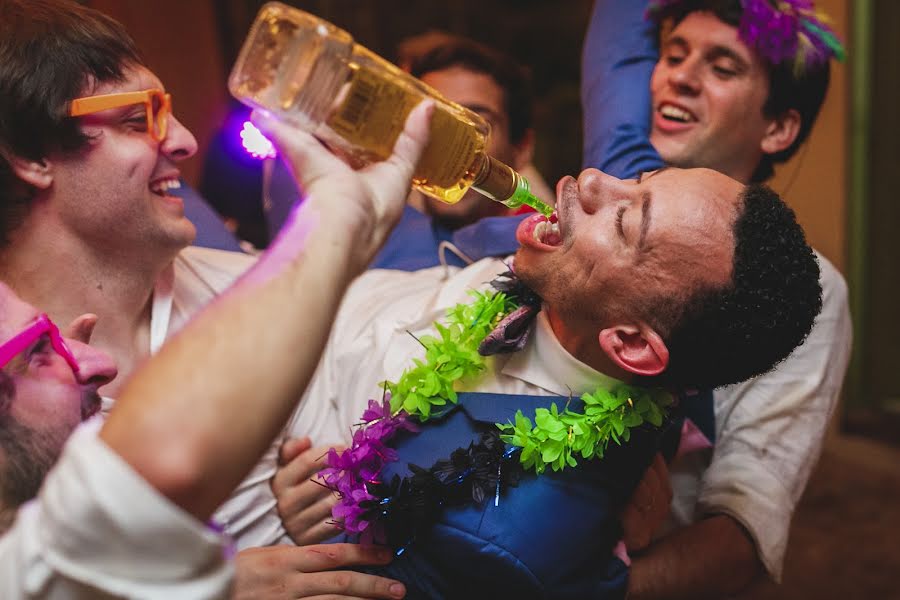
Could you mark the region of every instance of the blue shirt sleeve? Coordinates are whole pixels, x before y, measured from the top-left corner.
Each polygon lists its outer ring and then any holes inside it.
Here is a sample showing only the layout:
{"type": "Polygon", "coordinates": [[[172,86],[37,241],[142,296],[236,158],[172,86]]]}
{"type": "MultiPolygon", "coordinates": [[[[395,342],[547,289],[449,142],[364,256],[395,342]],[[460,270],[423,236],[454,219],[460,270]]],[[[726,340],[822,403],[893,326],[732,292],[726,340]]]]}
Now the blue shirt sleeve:
{"type": "Polygon", "coordinates": [[[593,167],[620,178],[632,178],[642,171],[653,170],[661,167],[665,164],[648,140],[652,115],[649,82],[658,57],[655,25],[643,18],[646,3],[632,0],[596,0],[583,48],[582,67],[582,99],[584,118],[584,167],[593,167]]]}

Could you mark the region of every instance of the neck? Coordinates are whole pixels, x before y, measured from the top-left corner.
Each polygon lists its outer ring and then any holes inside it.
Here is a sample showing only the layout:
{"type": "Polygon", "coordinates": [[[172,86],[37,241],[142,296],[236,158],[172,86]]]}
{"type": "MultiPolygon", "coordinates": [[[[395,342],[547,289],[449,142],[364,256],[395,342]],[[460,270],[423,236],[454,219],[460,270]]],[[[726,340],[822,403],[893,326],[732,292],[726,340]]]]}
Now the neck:
{"type": "Polygon", "coordinates": [[[47,313],[61,326],[65,326],[78,316],[87,312],[96,314],[99,318],[93,337],[93,344],[108,351],[119,360],[126,363],[147,354],[149,350],[149,308],[155,282],[164,269],[171,263],[178,251],[149,257],[147,252],[122,252],[117,249],[93,247],[72,235],[64,228],[46,223],[37,224],[33,218],[16,231],[10,244],[0,251],[0,278],[13,288],[20,297],[47,313]]]}
{"type": "Polygon", "coordinates": [[[745,165],[739,168],[735,168],[729,172],[724,173],[744,185],[748,185],[751,181],[762,158],[761,155],[755,164],[749,165],[745,165]]]}
{"type": "Polygon", "coordinates": [[[544,308],[554,334],[562,347],[575,358],[599,372],[626,383],[630,383],[634,376],[617,366],[606,354],[600,346],[596,327],[584,321],[572,322],[561,314],[545,304],[544,308]]]}

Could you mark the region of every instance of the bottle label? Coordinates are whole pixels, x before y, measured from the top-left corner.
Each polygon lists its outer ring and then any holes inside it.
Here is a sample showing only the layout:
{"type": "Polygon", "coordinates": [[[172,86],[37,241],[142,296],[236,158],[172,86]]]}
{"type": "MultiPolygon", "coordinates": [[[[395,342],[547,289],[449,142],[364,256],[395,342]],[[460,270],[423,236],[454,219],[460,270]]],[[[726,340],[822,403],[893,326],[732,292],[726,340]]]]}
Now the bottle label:
{"type": "MultiPolygon", "coordinates": [[[[344,98],[328,119],[328,125],[337,133],[352,143],[365,148],[377,159],[383,160],[389,156],[410,111],[422,98],[421,94],[402,85],[382,73],[376,72],[364,66],[358,66],[344,98]]],[[[431,121],[431,136],[416,169],[415,180],[420,184],[445,188],[461,184],[477,152],[482,149],[481,134],[438,104],[431,121]]]]}

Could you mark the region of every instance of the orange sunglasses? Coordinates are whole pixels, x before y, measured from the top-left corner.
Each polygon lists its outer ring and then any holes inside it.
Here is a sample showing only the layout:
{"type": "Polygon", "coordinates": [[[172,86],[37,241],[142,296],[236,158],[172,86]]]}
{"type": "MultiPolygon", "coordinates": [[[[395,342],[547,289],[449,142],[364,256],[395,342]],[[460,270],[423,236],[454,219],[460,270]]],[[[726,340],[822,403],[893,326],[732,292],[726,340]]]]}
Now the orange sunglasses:
{"type": "Polygon", "coordinates": [[[69,111],[70,116],[82,116],[106,110],[135,104],[144,103],[146,108],[147,124],[148,131],[154,140],[160,142],[165,139],[167,132],[168,116],[171,112],[171,95],[159,89],[149,89],[140,91],[108,94],[84,97],[72,100],[69,111]]]}

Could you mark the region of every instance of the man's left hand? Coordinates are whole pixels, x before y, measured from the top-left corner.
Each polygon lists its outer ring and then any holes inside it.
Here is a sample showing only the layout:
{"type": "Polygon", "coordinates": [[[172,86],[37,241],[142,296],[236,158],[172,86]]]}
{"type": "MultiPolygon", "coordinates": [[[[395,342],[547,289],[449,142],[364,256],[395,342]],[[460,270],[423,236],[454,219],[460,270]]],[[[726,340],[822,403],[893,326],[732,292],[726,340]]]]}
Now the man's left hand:
{"type": "Polygon", "coordinates": [[[294,542],[298,545],[314,544],[333,537],[341,531],[332,522],[331,509],[337,499],[333,492],[314,480],[317,472],[324,467],[324,459],[329,447],[312,448],[309,438],[296,438],[285,441],[280,450],[279,467],[271,482],[272,490],[276,497],[278,513],[286,530],[294,542]]]}
{"type": "Polygon", "coordinates": [[[621,515],[625,545],[629,552],[637,552],[644,549],[649,545],[658,529],[664,524],[669,514],[673,493],[667,466],[661,454],[657,454],[621,515]]]}

